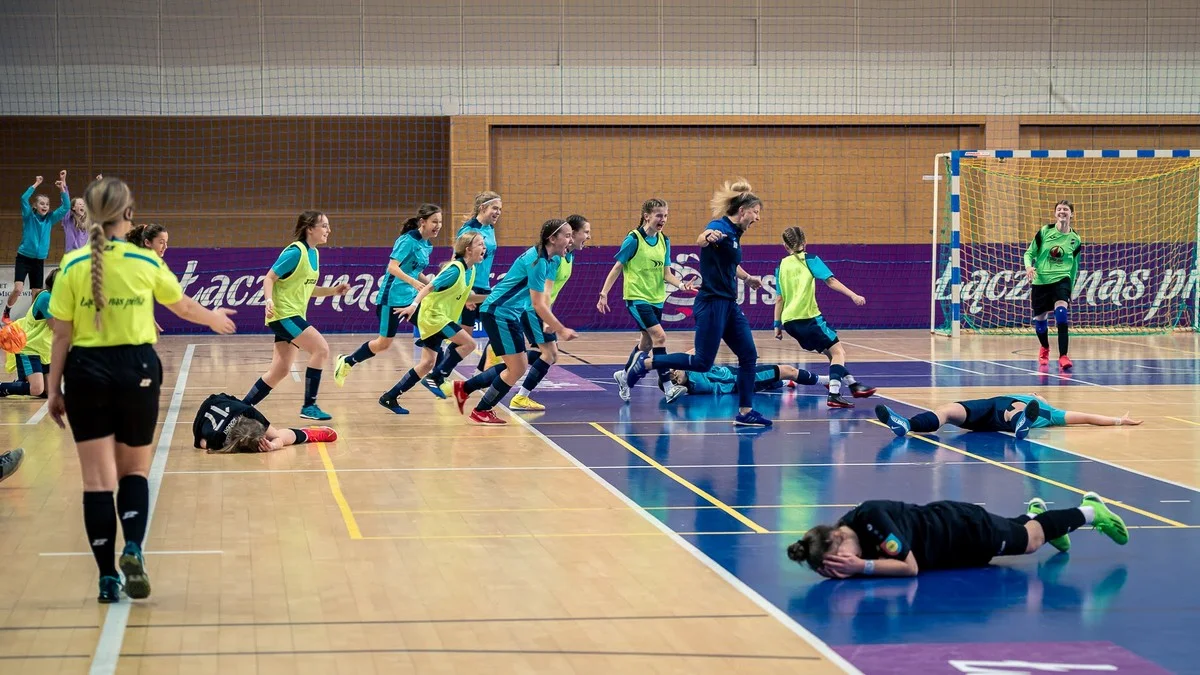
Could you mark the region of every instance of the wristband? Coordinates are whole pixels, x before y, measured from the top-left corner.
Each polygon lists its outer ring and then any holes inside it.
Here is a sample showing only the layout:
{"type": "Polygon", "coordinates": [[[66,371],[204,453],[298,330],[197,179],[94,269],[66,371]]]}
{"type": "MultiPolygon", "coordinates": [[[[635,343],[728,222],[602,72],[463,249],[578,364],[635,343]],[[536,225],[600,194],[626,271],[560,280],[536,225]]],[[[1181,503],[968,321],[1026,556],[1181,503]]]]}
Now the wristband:
{"type": "Polygon", "coordinates": [[[777,320],[778,321],[774,321],[773,327],[777,329],[782,328],[782,322],[777,320]]]}
{"type": "Polygon", "coordinates": [[[875,566],[875,560],[866,560],[864,563],[863,575],[873,575],[875,566]]]}

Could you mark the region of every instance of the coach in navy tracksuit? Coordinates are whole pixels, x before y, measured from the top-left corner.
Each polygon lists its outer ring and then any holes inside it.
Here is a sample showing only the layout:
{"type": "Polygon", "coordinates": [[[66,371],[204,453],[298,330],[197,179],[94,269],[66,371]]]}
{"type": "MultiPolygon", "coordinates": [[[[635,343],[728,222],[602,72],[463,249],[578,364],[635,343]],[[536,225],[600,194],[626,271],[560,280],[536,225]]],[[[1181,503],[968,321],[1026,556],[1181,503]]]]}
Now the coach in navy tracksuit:
{"type": "Polygon", "coordinates": [[[660,372],[675,370],[706,372],[713,366],[721,340],[725,342],[738,358],[738,379],[739,413],[733,422],[737,425],[771,427],[771,421],[752,409],[757,352],[749,323],[737,303],[737,279],[744,279],[751,289],[761,288],[761,279],[749,274],[740,267],[741,255],[740,238],[760,216],[762,201],[752,193],[749,183],[742,179],[725,182],[714,195],[711,204],[714,219],[696,240],[700,248],[700,273],[702,280],[694,305],[695,333],[694,354],[676,353],[652,357],[643,353],[631,364],[628,377],[630,387],[646,373],[649,366],[660,372]]]}

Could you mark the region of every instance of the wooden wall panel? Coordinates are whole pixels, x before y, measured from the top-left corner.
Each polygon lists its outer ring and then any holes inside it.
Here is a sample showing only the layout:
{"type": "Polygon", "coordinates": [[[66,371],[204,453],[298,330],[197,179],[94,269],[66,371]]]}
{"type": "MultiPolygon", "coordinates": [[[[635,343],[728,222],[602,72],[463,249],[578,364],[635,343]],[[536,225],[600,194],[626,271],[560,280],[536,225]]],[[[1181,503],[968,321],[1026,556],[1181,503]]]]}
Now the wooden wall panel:
{"type": "Polygon", "coordinates": [[[1071,149],[1169,149],[1182,148],[1195,149],[1200,148],[1200,124],[1151,126],[1143,125],[1121,125],[1111,124],[1050,125],[1022,124],[1022,148],[1071,149]],[[1025,145],[1033,140],[1035,133],[1039,146],[1025,145]]]}

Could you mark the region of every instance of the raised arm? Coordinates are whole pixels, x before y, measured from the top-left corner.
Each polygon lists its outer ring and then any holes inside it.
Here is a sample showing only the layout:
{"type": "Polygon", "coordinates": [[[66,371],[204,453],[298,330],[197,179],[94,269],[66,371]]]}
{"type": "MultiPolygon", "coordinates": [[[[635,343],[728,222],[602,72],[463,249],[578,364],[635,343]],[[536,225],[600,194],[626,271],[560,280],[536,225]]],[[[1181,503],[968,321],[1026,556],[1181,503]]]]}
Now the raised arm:
{"type": "Polygon", "coordinates": [[[34,182],[23,194],[21,200],[21,212],[23,217],[27,217],[32,215],[32,207],[30,202],[37,188],[43,181],[43,176],[36,176],[34,182]]]}

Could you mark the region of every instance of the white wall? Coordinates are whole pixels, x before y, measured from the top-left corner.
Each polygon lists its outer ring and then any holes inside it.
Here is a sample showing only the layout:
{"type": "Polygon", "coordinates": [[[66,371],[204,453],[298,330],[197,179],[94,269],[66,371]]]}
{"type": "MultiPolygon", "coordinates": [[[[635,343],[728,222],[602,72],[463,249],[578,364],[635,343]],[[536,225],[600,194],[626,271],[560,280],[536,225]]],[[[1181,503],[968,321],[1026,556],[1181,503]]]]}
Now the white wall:
{"type": "Polygon", "coordinates": [[[1195,0],[363,0],[0,0],[0,114],[362,115],[531,114],[711,114],[1195,113],[1200,110],[1200,8],[1195,0]]]}

